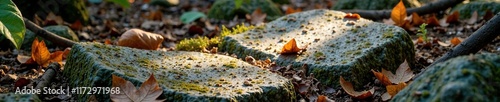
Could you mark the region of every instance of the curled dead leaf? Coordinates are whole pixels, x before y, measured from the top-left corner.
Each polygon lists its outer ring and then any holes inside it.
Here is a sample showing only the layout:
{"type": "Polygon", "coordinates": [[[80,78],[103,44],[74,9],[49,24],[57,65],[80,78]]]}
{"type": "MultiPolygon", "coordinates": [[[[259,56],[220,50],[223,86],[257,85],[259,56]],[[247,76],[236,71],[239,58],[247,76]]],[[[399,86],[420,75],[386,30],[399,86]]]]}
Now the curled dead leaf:
{"type": "Polygon", "coordinates": [[[341,86],[345,91],[347,93],[351,96],[357,99],[364,99],[372,96],[374,92],[374,88],[372,88],[372,89],[359,92],[354,90],[352,83],[345,81],[343,77],[341,75],[340,80],[340,84],[341,86]]]}
{"type": "Polygon", "coordinates": [[[441,41],[438,41],[438,44],[441,46],[449,46],[452,45],[441,41]]]}
{"type": "Polygon", "coordinates": [[[289,42],[284,45],[281,51],[281,54],[295,54],[301,51],[301,49],[297,47],[297,46],[296,42],[294,38],[292,38],[289,42]]]}
{"type": "Polygon", "coordinates": [[[148,32],[138,29],[130,29],[120,36],[119,40],[117,44],[117,45],[121,46],[125,46],[134,48],[151,50],[155,50],[159,48],[164,39],[161,35],[148,32]]]}
{"type": "Polygon", "coordinates": [[[433,14],[428,18],[426,24],[427,22],[428,26],[440,26],[439,22],[435,15],[436,14],[433,14]]]}
{"type": "Polygon", "coordinates": [[[392,72],[383,70],[382,69],[382,73],[387,76],[390,81],[395,84],[402,83],[409,81],[414,76],[413,71],[412,72],[406,60],[398,67],[397,71],[396,69],[396,74],[392,74],[392,72]]]}
{"type": "Polygon", "coordinates": [[[351,13],[347,13],[344,17],[344,18],[348,18],[355,19],[357,20],[361,18],[359,14],[355,13],[353,14],[351,13]]]}

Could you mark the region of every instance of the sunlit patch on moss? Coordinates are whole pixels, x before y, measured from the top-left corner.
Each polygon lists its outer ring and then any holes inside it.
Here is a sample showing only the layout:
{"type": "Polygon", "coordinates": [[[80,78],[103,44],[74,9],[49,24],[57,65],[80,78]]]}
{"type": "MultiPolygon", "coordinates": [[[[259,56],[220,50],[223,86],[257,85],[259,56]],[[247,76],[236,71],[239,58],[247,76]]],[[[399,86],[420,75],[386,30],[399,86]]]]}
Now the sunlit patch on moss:
{"type": "Polygon", "coordinates": [[[179,42],[180,43],[176,45],[176,49],[178,50],[185,51],[200,51],[204,49],[205,48],[210,48],[219,46],[220,43],[225,36],[237,34],[256,28],[253,26],[246,26],[243,24],[239,25],[235,25],[237,26],[231,29],[231,30],[227,28],[224,26],[222,26],[222,30],[220,34],[220,35],[210,39],[206,37],[201,37],[185,39],[179,42]]]}
{"type": "Polygon", "coordinates": [[[237,66],[236,61],[232,60],[234,61],[230,61],[227,63],[223,64],[223,66],[231,68],[236,68],[237,66]]]}

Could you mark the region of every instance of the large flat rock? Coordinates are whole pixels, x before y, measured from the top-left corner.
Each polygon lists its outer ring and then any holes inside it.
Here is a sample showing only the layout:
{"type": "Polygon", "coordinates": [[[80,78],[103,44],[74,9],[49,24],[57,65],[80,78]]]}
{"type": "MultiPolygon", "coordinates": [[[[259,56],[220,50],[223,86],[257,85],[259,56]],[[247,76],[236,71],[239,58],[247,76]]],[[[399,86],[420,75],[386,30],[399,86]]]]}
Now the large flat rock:
{"type": "MultiPolygon", "coordinates": [[[[292,83],[285,78],[277,74],[271,73],[270,71],[253,66],[245,62],[229,56],[194,52],[170,51],[156,51],[142,50],[125,47],[107,45],[103,45],[98,43],[81,43],[73,46],[64,70],[64,75],[68,77],[70,81],[70,87],[111,87],[111,74],[123,77],[138,86],[147,79],[152,72],[163,90],[163,94],[167,101],[186,101],[190,102],[201,101],[265,101],[269,102],[274,101],[290,101],[295,100],[295,95],[292,83]],[[245,81],[248,81],[245,85],[245,81]]],[[[101,101],[109,101],[109,94],[105,95],[95,95],[101,101]]],[[[89,95],[78,95],[77,98],[83,100],[88,99],[89,95]]]]}
{"type": "Polygon", "coordinates": [[[232,35],[224,38],[220,50],[238,55],[238,57],[243,58],[248,55],[258,59],[263,59],[270,58],[279,65],[285,66],[291,64],[297,67],[305,64],[309,65],[308,73],[314,73],[316,78],[326,84],[331,85],[338,86],[339,76],[342,76],[357,86],[360,86],[372,81],[373,75],[369,69],[381,70],[383,68],[393,71],[406,59],[412,65],[414,58],[414,48],[409,35],[402,28],[394,26],[374,22],[364,19],[355,20],[351,19],[344,19],[345,13],[331,10],[312,10],[288,15],[277,19],[267,24],[237,35],[232,35]],[[283,46],[294,37],[299,47],[308,45],[307,51],[300,55],[283,55],[279,54],[283,46]]]}
{"type": "Polygon", "coordinates": [[[403,101],[410,102],[461,102],[495,102],[500,101],[500,89],[500,66],[500,55],[498,54],[486,53],[488,54],[480,54],[463,56],[457,57],[435,65],[431,67],[395,96],[392,101],[399,102],[403,101]]]}

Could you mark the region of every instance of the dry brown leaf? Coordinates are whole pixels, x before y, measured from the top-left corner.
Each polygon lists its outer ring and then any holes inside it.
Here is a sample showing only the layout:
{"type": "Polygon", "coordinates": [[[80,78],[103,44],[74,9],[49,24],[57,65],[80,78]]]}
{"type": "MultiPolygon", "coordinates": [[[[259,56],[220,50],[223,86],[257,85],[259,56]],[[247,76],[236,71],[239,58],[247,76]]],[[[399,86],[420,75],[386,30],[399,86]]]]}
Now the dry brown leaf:
{"type": "Polygon", "coordinates": [[[259,24],[263,23],[267,15],[268,14],[263,13],[260,8],[257,8],[251,15],[251,24],[255,25],[259,25],[259,24]]]}
{"type": "Polygon", "coordinates": [[[60,25],[64,23],[64,21],[61,16],[56,16],[53,12],[49,12],[49,13],[46,17],[44,23],[44,25],[60,25]]]}
{"type": "Polygon", "coordinates": [[[478,12],[476,11],[474,11],[470,18],[467,20],[467,24],[475,24],[478,20],[478,12]]]}
{"type": "Polygon", "coordinates": [[[58,51],[54,52],[51,54],[50,55],[50,62],[62,62],[64,52],[62,51],[58,51]]]}
{"type": "Polygon", "coordinates": [[[301,49],[297,47],[297,46],[296,42],[294,38],[292,38],[288,43],[284,45],[281,51],[281,54],[295,54],[301,51],[301,49]]]}
{"type": "Polygon", "coordinates": [[[374,92],[374,88],[360,92],[354,90],[352,83],[345,81],[343,77],[341,75],[340,80],[340,84],[341,86],[345,91],[347,93],[351,96],[357,99],[364,99],[372,96],[374,92]]]}
{"type": "Polygon", "coordinates": [[[390,85],[386,86],[387,92],[389,95],[394,96],[395,95],[400,91],[407,86],[406,83],[400,83],[396,85],[390,85]]]}
{"type": "Polygon", "coordinates": [[[489,9],[487,10],[486,11],[486,12],[484,16],[483,17],[484,20],[487,21],[491,19],[494,15],[492,11],[489,9]]]}
{"type": "Polygon", "coordinates": [[[402,83],[409,81],[414,75],[409,66],[406,60],[398,67],[397,71],[396,69],[396,74],[392,74],[392,72],[384,70],[385,69],[382,69],[382,73],[386,75],[391,82],[395,84],[402,83]]]}
{"type": "Polygon", "coordinates": [[[401,1],[392,9],[391,15],[391,19],[395,22],[395,24],[399,26],[402,25],[404,25],[402,24],[406,21],[405,20],[407,14],[406,9],[402,1],[403,0],[399,0],[401,1]]]}
{"type": "Polygon", "coordinates": [[[105,38],[104,44],[108,45],[112,45],[112,41],[108,38],[106,40],[105,38]]]}
{"type": "Polygon", "coordinates": [[[76,21],[70,25],[70,28],[73,30],[81,30],[83,27],[81,22],[79,21],[81,20],[78,20],[76,21]]]}
{"type": "Polygon", "coordinates": [[[149,20],[156,20],[161,21],[163,17],[163,12],[162,14],[161,10],[158,10],[150,12],[149,16],[148,17],[149,20]]]}
{"type": "Polygon", "coordinates": [[[327,96],[319,95],[317,101],[318,102],[327,102],[326,97],[327,96]]]}
{"type": "Polygon", "coordinates": [[[148,80],[141,84],[140,88],[138,89],[130,82],[120,77],[113,75],[112,76],[112,87],[119,87],[120,93],[118,94],[111,94],[110,96],[112,101],[117,102],[160,102],[164,100],[156,100],[157,97],[161,95],[163,91],[159,86],[153,74],[151,74],[148,80]]]}
{"type": "Polygon", "coordinates": [[[65,49],[63,55],[63,59],[66,59],[70,53],[71,49],[71,47],[70,49],[69,47],[65,49]]]}
{"type": "Polygon", "coordinates": [[[290,14],[298,12],[301,12],[303,10],[300,8],[295,9],[291,7],[288,7],[286,11],[286,14],[290,14]]]}
{"type": "Polygon", "coordinates": [[[393,97],[387,92],[385,93],[381,96],[382,101],[387,101],[393,97]]]}
{"type": "Polygon", "coordinates": [[[433,14],[432,13],[431,17],[428,18],[427,21],[428,26],[440,26],[439,22],[435,15],[433,14]]]}
{"type": "Polygon", "coordinates": [[[416,12],[413,12],[412,15],[412,20],[411,24],[414,26],[418,26],[424,23],[424,19],[419,16],[416,12]]]}
{"type": "Polygon", "coordinates": [[[446,22],[447,23],[458,23],[459,21],[459,17],[460,15],[458,11],[454,11],[452,14],[447,17],[446,22]]]}
{"type": "MultiPolygon", "coordinates": [[[[392,82],[389,80],[387,76],[386,76],[382,73],[375,71],[373,69],[371,70],[375,76],[383,85],[387,86],[388,85],[392,85],[392,82]]],[[[386,69],[381,69],[384,70],[386,69]]]]}
{"type": "Polygon", "coordinates": [[[161,35],[148,32],[138,29],[130,29],[120,36],[117,45],[121,46],[125,46],[134,48],[151,50],[155,50],[159,48],[164,39],[161,35]]]}
{"type": "Polygon", "coordinates": [[[416,44],[420,44],[424,43],[424,41],[422,37],[418,37],[417,42],[416,40],[416,44]]]}
{"type": "Polygon", "coordinates": [[[352,14],[353,13],[348,13],[343,17],[345,18],[349,18],[356,19],[357,20],[361,18],[359,14],[356,13],[352,14]]]}
{"type": "Polygon", "coordinates": [[[450,41],[453,46],[456,46],[461,43],[461,40],[457,37],[455,37],[450,40],[450,41]]]}

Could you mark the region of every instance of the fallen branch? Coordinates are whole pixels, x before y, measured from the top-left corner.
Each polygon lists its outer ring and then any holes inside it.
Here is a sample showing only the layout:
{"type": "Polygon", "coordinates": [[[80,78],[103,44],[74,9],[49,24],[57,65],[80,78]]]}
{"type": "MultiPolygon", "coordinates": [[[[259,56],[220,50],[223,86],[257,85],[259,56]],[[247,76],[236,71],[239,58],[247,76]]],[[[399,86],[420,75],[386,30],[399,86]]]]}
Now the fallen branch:
{"type": "Polygon", "coordinates": [[[432,66],[438,63],[443,62],[449,59],[454,57],[476,53],[489,43],[493,41],[494,39],[500,35],[500,13],[497,13],[494,17],[487,22],[486,21],[485,25],[480,28],[476,31],[470,36],[456,47],[449,51],[442,57],[436,61],[434,62],[425,69],[419,74],[414,77],[416,78],[421,75],[422,72],[423,72],[432,66]]]}
{"type": "Polygon", "coordinates": [[[24,18],[24,22],[27,29],[31,30],[33,32],[37,35],[54,43],[55,45],[66,48],[67,47],[72,47],[76,42],[70,40],[59,36],[53,33],[41,28],[41,27],[35,24],[28,19],[26,18],[24,18]]]}
{"type": "Polygon", "coordinates": [[[52,81],[51,81],[55,76],[57,73],[57,71],[55,71],[60,69],[60,65],[57,63],[51,63],[48,67],[46,71],[45,72],[42,77],[41,77],[39,82],[35,88],[36,89],[43,89],[45,87],[51,87],[49,86],[52,81]]]}
{"type": "MultiPolygon", "coordinates": [[[[438,0],[440,1],[433,2],[417,8],[411,8],[407,9],[407,14],[411,14],[414,12],[418,13],[420,15],[432,13],[439,11],[445,10],[458,4],[464,1],[465,0],[438,0]]],[[[391,12],[393,10],[339,10],[348,13],[356,13],[360,15],[361,17],[373,20],[380,20],[386,18],[390,18],[391,12]]],[[[390,6],[395,6],[393,5],[387,5],[390,6]]]]}

